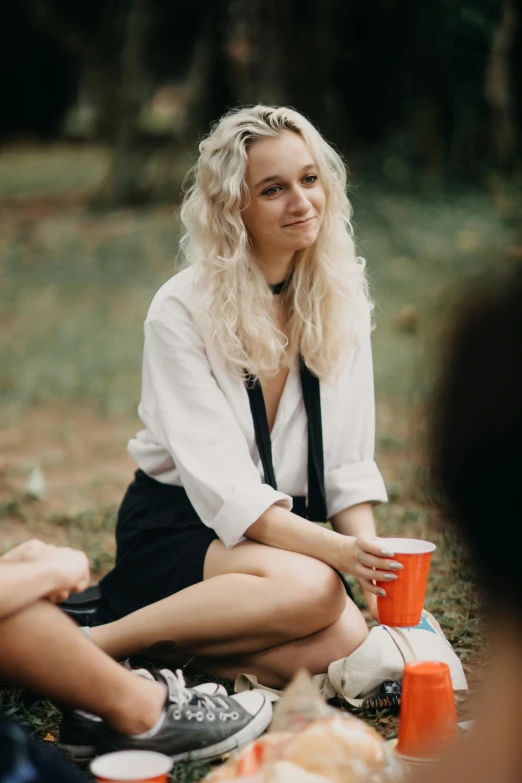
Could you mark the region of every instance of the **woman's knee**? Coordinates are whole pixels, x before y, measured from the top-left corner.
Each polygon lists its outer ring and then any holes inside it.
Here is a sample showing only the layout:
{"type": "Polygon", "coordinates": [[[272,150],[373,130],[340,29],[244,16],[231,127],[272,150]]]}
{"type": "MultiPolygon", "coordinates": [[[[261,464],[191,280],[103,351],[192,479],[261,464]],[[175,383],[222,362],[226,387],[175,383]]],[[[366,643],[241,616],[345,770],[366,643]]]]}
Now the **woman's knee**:
{"type": "Polygon", "coordinates": [[[310,635],[335,622],[342,614],[346,605],[346,593],[337,573],[328,565],[311,557],[247,541],[227,551],[221,542],[214,541],[208,551],[205,563],[205,579],[226,574],[249,574],[264,579],[267,616],[263,620],[281,642],[310,635]]]}
{"type": "Polygon", "coordinates": [[[347,657],[357,650],[364,642],[368,636],[369,630],[365,619],[361,612],[353,602],[349,601],[345,611],[339,621],[326,632],[328,638],[325,645],[330,663],[335,660],[347,657]]]}
{"type": "Polygon", "coordinates": [[[368,629],[365,619],[357,607],[350,600],[345,611],[339,620],[324,630],[300,650],[296,650],[296,654],[291,674],[299,668],[306,668],[313,675],[327,672],[331,663],[349,656],[363,644],[368,635],[368,629]],[[298,654],[302,651],[302,657],[298,654]]]}
{"type": "Polygon", "coordinates": [[[283,630],[292,631],[295,639],[311,635],[335,623],[341,616],[345,610],[347,598],[344,587],[337,573],[324,563],[308,558],[308,567],[288,573],[283,581],[273,577],[275,588],[279,597],[280,609],[277,620],[283,630]]]}

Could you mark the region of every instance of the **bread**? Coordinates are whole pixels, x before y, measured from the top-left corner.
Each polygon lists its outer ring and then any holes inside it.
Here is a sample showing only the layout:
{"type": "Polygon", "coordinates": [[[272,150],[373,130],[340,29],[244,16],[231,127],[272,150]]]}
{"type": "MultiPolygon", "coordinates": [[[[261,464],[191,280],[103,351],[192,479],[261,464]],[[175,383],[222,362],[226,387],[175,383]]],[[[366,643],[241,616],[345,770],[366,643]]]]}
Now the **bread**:
{"type": "Polygon", "coordinates": [[[383,772],[386,765],[387,759],[384,742],[376,731],[358,718],[336,718],[311,724],[305,731],[295,736],[292,742],[285,748],[282,758],[312,773],[325,776],[335,783],[361,783],[383,772]]]}
{"type": "Polygon", "coordinates": [[[278,733],[268,734],[238,752],[224,765],[214,770],[205,779],[205,783],[224,783],[240,777],[240,772],[248,755],[252,753],[252,749],[261,750],[257,755],[261,764],[260,779],[265,783],[368,783],[381,783],[387,780],[385,769],[388,759],[384,741],[375,730],[357,718],[345,714],[312,723],[300,733],[278,733]]]}
{"type": "Polygon", "coordinates": [[[300,767],[286,761],[279,761],[274,764],[266,773],[264,777],[264,783],[331,783],[330,779],[307,772],[300,767]]]}
{"type": "Polygon", "coordinates": [[[261,758],[263,767],[271,765],[282,757],[284,750],[289,743],[295,738],[295,734],[285,733],[278,734],[267,734],[258,739],[255,743],[251,743],[240,750],[236,753],[222,766],[212,770],[204,780],[205,783],[221,783],[232,780],[239,776],[239,770],[242,760],[251,753],[253,746],[261,746],[261,758]]]}

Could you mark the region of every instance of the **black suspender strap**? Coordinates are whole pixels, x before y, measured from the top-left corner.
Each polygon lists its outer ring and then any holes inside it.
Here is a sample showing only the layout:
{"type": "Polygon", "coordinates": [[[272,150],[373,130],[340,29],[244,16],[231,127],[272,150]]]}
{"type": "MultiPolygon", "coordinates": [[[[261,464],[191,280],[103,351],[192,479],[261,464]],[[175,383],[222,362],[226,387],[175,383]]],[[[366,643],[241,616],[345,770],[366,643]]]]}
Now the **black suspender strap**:
{"type": "Polygon", "coordinates": [[[257,445],[263,468],[265,482],[277,491],[277,484],[273,465],[270,432],[269,430],[265,404],[261,385],[258,379],[253,379],[251,375],[247,375],[246,384],[253,420],[257,445]]]}
{"type": "MultiPolygon", "coordinates": [[[[319,379],[307,368],[302,358],[300,358],[300,372],[304,403],[308,421],[308,487],[307,518],[316,521],[326,521],[327,515],[324,482],[324,463],[319,379]]],[[[277,485],[273,465],[270,435],[262,390],[259,380],[255,381],[248,375],[246,384],[254,425],[256,440],[263,468],[266,483],[277,490],[277,485]]]]}
{"type": "Polygon", "coordinates": [[[323,522],[327,521],[327,512],[324,479],[324,462],[320,386],[319,379],[307,367],[302,357],[300,357],[300,372],[304,403],[308,421],[308,492],[307,515],[308,519],[323,522]]]}

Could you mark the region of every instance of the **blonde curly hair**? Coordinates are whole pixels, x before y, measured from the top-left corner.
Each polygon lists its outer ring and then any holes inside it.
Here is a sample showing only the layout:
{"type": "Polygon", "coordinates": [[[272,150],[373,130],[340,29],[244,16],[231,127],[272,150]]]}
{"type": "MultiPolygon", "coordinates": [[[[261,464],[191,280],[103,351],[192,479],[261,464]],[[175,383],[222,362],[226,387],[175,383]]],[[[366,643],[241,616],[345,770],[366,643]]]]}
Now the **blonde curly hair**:
{"type": "Polygon", "coordinates": [[[352,210],[346,193],[347,177],[343,160],[305,117],[290,108],[258,105],[232,111],[223,117],[199,145],[199,158],[191,173],[193,180],[185,195],[181,210],[181,219],[185,230],[179,247],[185,264],[196,268],[196,286],[200,293],[212,336],[230,369],[242,374],[246,371],[254,377],[269,377],[300,353],[309,368],[323,381],[334,380],[345,357],[357,342],[358,299],[362,293],[369,302],[363,259],[356,256],[351,220],[352,210]],[[286,334],[281,331],[275,317],[274,298],[264,276],[252,257],[249,235],[242,218],[242,211],[248,202],[249,194],[245,179],[249,148],[260,139],[276,136],[286,131],[299,134],[307,145],[316,163],[326,197],[325,213],[316,242],[310,247],[296,252],[291,282],[283,296],[287,315],[286,334]]]}

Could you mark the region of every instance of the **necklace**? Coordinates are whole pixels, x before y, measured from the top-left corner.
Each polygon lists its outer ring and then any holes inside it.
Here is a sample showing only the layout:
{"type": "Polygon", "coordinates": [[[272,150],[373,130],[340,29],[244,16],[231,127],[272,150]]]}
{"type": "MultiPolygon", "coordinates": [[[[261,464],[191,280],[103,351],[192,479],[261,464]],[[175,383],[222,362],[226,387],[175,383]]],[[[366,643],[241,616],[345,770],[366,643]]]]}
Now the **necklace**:
{"type": "Polygon", "coordinates": [[[288,288],[292,278],[293,271],[289,276],[282,281],[276,284],[269,284],[270,289],[274,295],[278,295],[285,292],[288,288]]]}

